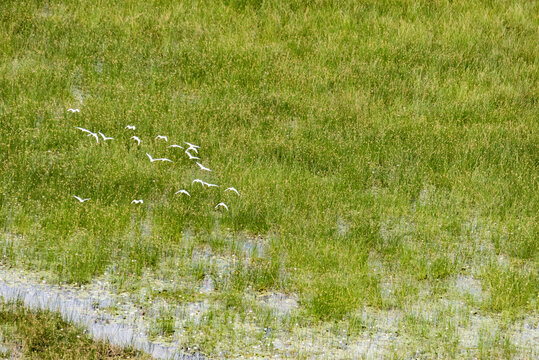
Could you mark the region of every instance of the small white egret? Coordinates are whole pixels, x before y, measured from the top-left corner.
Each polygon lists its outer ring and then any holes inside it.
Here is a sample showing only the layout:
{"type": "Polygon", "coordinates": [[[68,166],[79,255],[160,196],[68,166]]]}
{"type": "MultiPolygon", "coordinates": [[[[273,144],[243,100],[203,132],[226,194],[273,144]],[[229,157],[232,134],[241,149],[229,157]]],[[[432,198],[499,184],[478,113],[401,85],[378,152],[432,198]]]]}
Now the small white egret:
{"type": "Polygon", "coordinates": [[[225,192],[227,191],[231,191],[235,192],[239,197],[240,195],[240,194],[234,187],[230,187],[224,190],[225,192]]]}
{"type": "Polygon", "coordinates": [[[136,130],[136,127],[132,125],[128,125],[124,128],[127,129],[132,130],[136,130]]]}
{"type": "Polygon", "coordinates": [[[200,160],[200,158],[192,155],[193,154],[190,154],[186,149],[185,153],[188,155],[189,159],[190,160],[194,160],[192,159],[199,160],[200,160]]]}
{"type": "Polygon", "coordinates": [[[80,127],[75,127],[78,129],[82,131],[90,134],[94,134],[93,132],[87,129],[80,127]]]}
{"type": "Polygon", "coordinates": [[[165,158],[158,158],[154,159],[150,154],[146,153],[146,154],[149,158],[151,162],[159,161],[166,162],[173,162],[172,160],[165,158]]]}
{"type": "Polygon", "coordinates": [[[88,133],[88,136],[92,136],[97,140],[95,141],[99,142],[99,139],[98,134],[84,128],[79,127],[75,127],[78,129],[84,132],[88,133]]]}
{"type": "Polygon", "coordinates": [[[68,112],[75,113],[79,113],[80,111],[80,109],[68,108],[70,109],[67,109],[68,112]]]}
{"type": "Polygon", "coordinates": [[[96,142],[99,142],[99,138],[97,133],[90,133],[92,134],[88,134],[88,136],[93,136],[96,140],[96,142]]]}
{"type": "Polygon", "coordinates": [[[190,197],[192,196],[184,189],[182,189],[174,193],[177,194],[184,194],[190,197]]]}
{"type": "Polygon", "coordinates": [[[143,200],[142,199],[138,200],[136,199],[132,201],[131,204],[142,204],[143,202],[143,200]]]}
{"type": "Polygon", "coordinates": [[[200,148],[200,146],[192,144],[188,142],[183,142],[188,145],[189,145],[190,148],[196,148],[194,149],[200,148]]]}
{"type": "Polygon", "coordinates": [[[208,187],[219,187],[219,185],[209,183],[205,182],[202,184],[208,187]]]}
{"type": "Polygon", "coordinates": [[[215,209],[218,209],[220,207],[224,207],[227,211],[229,210],[228,207],[225,203],[222,202],[220,203],[215,206],[215,209]]]}
{"type": "Polygon", "coordinates": [[[205,182],[203,180],[199,179],[196,179],[192,181],[192,184],[196,183],[200,183],[203,187],[205,184],[205,182]]]}
{"type": "Polygon", "coordinates": [[[140,138],[136,136],[133,136],[129,139],[135,139],[133,140],[137,141],[138,145],[140,145],[141,141],[141,139],[140,138]]]}
{"type": "Polygon", "coordinates": [[[115,138],[111,137],[106,137],[103,133],[99,132],[97,133],[100,134],[102,137],[104,141],[108,140],[112,140],[115,138]]]}
{"type": "Polygon", "coordinates": [[[174,144],[167,147],[168,148],[179,148],[183,149],[185,148],[181,146],[176,144],[174,144]]]}
{"type": "Polygon", "coordinates": [[[205,171],[209,171],[211,172],[212,170],[204,166],[201,163],[197,162],[196,163],[200,168],[200,169],[205,171]]]}
{"type": "Polygon", "coordinates": [[[75,198],[80,202],[82,203],[89,200],[91,199],[89,198],[84,199],[76,195],[74,195],[74,199],[75,198]]]}
{"type": "Polygon", "coordinates": [[[167,136],[159,135],[155,137],[156,140],[161,139],[166,140],[164,141],[168,142],[168,140],[167,136]]]}

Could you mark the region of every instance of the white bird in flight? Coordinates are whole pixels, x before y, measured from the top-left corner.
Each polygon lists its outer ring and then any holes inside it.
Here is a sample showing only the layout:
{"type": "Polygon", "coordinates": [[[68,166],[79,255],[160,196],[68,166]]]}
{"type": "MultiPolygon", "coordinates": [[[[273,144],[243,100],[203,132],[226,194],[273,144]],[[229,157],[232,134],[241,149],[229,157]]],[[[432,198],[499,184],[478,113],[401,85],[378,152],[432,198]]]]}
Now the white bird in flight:
{"type": "Polygon", "coordinates": [[[192,144],[188,142],[183,142],[188,145],[190,146],[188,147],[195,148],[200,148],[200,146],[192,144]]]}
{"type": "Polygon", "coordinates": [[[96,140],[96,142],[99,142],[99,139],[98,134],[94,133],[87,135],[89,136],[93,136],[96,140]]]}
{"type": "Polygon", "coordinates": [[[200,158],[195,156],[194,156],[187,151],[189,150],[186,150],[185,153],[189,156],[189,160],[195,159],[196,160],[200,160],[200,158]]]}
{"type": "Polygon", "coordinates": [[[203,180],[199,179],[196,179],[192,181],[192,184],[196,183],[200,183],[203,187],[205,183],[203,180]]]}
{"type": "Polygon", "coordinates": [[[183,149],[185,148],[181,146],[176,144],[174,144],[167,147],[168,148],[179,148],[183,149]]]}
{"type": "Polygon", "coordinates": [[[104,141],[108,140],[112,140],[115,138],[111,137],[106,137],[103,133],[99,132],[97,133],[100,134],[102,137],[104,141]]]}
{"type": "Polygon", "coordinates": [[[231,191],[235,192],[239,197],[240,195],[240,194],[234,187],[231,187],[227,188],[225,191],[224,189],[225,193],[227,191],[231,191]]]}
{"type": "Polygon", "coordinates": [[[133,140],[137,141],[138,145],[140,145],[141,141],[141,139],[140,138],[136,136],[133,136],[129,139],[135,139],[133,140]]]}
{"type": "Polygon", "coordinates": [[[94,134],[93,132],[87,129],[79,127],[75,127],[78,129],[82,131],[90,134],[94,134]]]}
{"type": "Polygon", "coordinates": [[[193,185],[195,183],[200,183],[204,188],[204,186],[211,187],[219,187],[219,185],[207,183],[200,179],[196,179],[192,181],[193,185]]]}
{"type": "Polygon", "coordinates": [[[74,195],[74,196],[78,201],[82,203],[89,200],[91,199],[89,198],[84,199],[78,196],[74,195]]]}
{"type": "Polygon", "coordinates": [[[183,142],[190,146],[185,150],[188,151],[192,150],[196,153],[198,154],[198,148],[200,148],[199,146],[192,144],[191,144],[187,142],[183,142]]]}
{"type": "Polygon", "coordinates": [[[143,200],[142,199],[138,200],[136,200],[136,199],[132,201],[131,204],[142,204],[143,202],[143,200]]]}
{"type": "Polygon", "coordinates": [[[177,194],[184,194],[190,197],[192,196],[184,189],[182,189],[174,193],[177,194]]]}
{"type": "Polygon", "coordinates": [[[88,136],[92,136],[97,140],[95,141],[99,142],[99,139],[98,134],[86,129],[79,127],[75,127],[78,129],[84,132],[88,133],[88,136]]]}
{"type": "Polygon", "coordinates": [[[154,159],[150,154],[146,153],[146,154],[149,158],[151,162],[159,161],[166,162],[173,162],[172,160],[165,158],[158,158],[154,159]]]}
{"type": "Polygon", "coordinates": [[[218,209],[220,207],[224,207],[227,211],[229,210],[228,207],[225,203],[222,202],[220,203],[215,206],[215,209],[218,209]]]}
{"type": "Polygon", "coordinates": [[[80,112],[80,109],[76,109],[71,108],[67,109],[67,111],[72,113],[76,113],[80,112]]]}
{"type": "Polygon", "coordinates": [[[155,137],[156,140],[161,139],[166,140],[164,141],[168,142],[168,140],[167,136],[159,135],[155,137]]]}
{"type": "Polygon", "coordinates": [[[196,163],[200,168],[200,169],[205,171],[209,171],[211,172],[212,170],[204,166],[201,163],[197,162],[196,163]]]}
{"type": "Polygon", "coordinates": [[[132,125],[127,125],[125,128],[125,129],[136,130],[136,127],[132,125]]]}

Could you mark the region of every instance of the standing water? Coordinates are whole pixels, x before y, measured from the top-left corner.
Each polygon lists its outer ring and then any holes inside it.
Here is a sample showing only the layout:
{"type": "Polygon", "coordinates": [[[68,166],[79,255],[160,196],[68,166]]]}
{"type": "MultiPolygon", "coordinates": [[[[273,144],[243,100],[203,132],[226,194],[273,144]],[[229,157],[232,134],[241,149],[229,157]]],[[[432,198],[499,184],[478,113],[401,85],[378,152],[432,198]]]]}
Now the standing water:
{"type": "Polygon", "coordinates": [[[11,301],[21,301],[25,307],[36,310],[47,310],[60,313],[63,319],[87,329],[88,333],[96,340],[103,340],[122,347],[131,347],[149,354],[157,359],[197,360],[206,358],[201,354],[186,354],[173,344],[163,344],[149,339],[147,333],[147,327],[142,319],[142,314],[133,306],[134,310],[122,315],[113,315],[99,311],[99,309],[113,306],[116,302],[117,296],[105,290],[103,285],[100,289],[95,288],[88,290],[41,283],[29,275],[0,266],[0,299],[6,302],[11,301]]]}

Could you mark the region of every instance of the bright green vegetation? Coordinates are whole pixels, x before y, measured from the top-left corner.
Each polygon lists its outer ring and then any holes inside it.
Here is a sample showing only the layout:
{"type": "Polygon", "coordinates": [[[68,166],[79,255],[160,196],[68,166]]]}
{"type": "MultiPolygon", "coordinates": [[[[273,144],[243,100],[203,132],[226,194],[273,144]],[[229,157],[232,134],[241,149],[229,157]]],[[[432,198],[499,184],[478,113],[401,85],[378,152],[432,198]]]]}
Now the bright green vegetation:
{"type": "Polygon", "coordinates": [[[133,350],[123,350],[105,343],[92,341],[83,331],[64,321],[57,315],[46,312],[34,312],[26,309],[18,304],[8,304],[0,303],[0,356],[4,357],[9,356],[13,359],[148,359],[149,357],[140,354],[133,350]]]}
{"type": "MultiPolygon", "coordinates": [[[[225,280],[216,282],[216,297],[241,313],[242,294],[248,289],[299,293],[301,317],[306,323],[347,319],[364,306],[382,310],[401,309],[419,300],[453,297],[451,283],[460,276],[477,278],[485,295],[479,299],[468,297],[462,300],[486,313],[517,318],[526,314],[537,317],[539,212],[538,2],[534,1],[220,1],[141,1],[137,2],[95,1],[3,1],[0,8],[0,224],[5,233],[4,258],[9,264],[53,272],[59,281],[84,283],[109,271],[122,289],[134,286],[145,271],[164,271],[163,266],[196,284],[217,273],[210,265],[193,260],[193,250],[208,248],[215,254],[241,256],[236,245],[260,235],[265,248],[260,256],[235,263],[225,280]],[[165,146],[186,141],[200,145],[201,162],[214,171],[205,174],[180,151],[165,146]],[[79,126],[114,137],[115,141],[97,142],[74,128],[79,126]],[[174,163],[150,163],[144,153],[172,158],[174,163]],[[222,187],[206,189],[190,182],[199,177],[222,187]],[[230,207],[230,212],[213,210],[222,200],[230,207]],[[192,198],[173,194],[182,187],[191,192],[192,198]],[[242,197],[222,191],[229,186],[237,187],[242,197]],[[170,136],[168,144],[152,139],[159,134],[170,136]],[[143,138],[140,148],[130,138],[133,134],[143,138]],[[73,194],[92,199],[81,205],[73,194]],[[144,205],[130,205],[132,199],[144,199],[144,205]],[[127,124],[136,125],[136,132],[123,129],[127,124]],[[80,108],[80,113],[67,113],[66,108],[80,108]]],[[[192,285],[159,295],[169,299],[195,299],[201,296],[192,285]]],[[[159,332],[170,332],[169,320],[164,321],[159,332]]]]}

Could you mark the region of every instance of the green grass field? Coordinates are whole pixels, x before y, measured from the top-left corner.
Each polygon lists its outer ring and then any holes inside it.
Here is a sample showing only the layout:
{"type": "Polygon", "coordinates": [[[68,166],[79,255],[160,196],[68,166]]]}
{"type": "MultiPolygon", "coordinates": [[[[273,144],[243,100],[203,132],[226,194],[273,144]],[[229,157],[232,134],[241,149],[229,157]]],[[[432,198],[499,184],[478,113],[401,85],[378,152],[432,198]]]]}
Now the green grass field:
{"type": "MultiPolygon", "coordinates": [[[[271,325],[294,332],[294,325],[321,328],[331,323],[361,335],[363,326],[355,322],[359,310],[404,311],[414,304],[434,304],[440,299],[452,299],[509,325],[529,315],[537,322],[539,210],[539,30],[539,4],[535,1],[278,1],[35,1],[3,1],[0,5],[0,222],[4,263],[34,271],[47,271],[59,282],[86,283],[107,273],[120,291],[138,291],[147,272],[178,285],[171,292],[154,294],[175,302],[209,299],[228,310],[207,321],[215,342],[190,339],[210,355],[218,346],[220,332],[228,340],[227,316],[244,316],[252,309],[244,294],[297,293],[299,306],[292,320],[271,325]],[[205,173],[179,149],[166,148],[187,141],[199,145],[200,162],[213,170],[205,173]],[[452,284],[462,278],[478,281],[482,295],[478,298],[457,292],[452,284]],[[197,261],[200,251],[229,259],[224,273],[211,261],[197,261]],[[112,136],[114,140],[97,142],[75,126],[112,136]],[[210,294],[200,294],[195,288],[209,276],[215,284],[210,294]],[[173,159],[174,163],[150,162],[146,154],[173,159]],[[205,188],[191,182],[197,177],[221,187],[205,188]],[[239,190],[241,197],[223,190],[231,185],[239,190]],[[231,210],[213,209],[218,202],[225,202],[231,210]],[[169,142],[153,139],[159,134],[169,136],[169,142]],[[139,147],[130,137],[135,134],[143,140],[139,147]],[[246,243],[258,250],[246,256],[246,243]],[[186,188],[192,197],[173,194],[186,188]],[[79,204],[74,195],[92,199],[79,204]],[[133,199],[143,199],[145,204],[130,204],[133,199]]],[[[441,314],[437,324],[408,317],[402,331],[433,356],[460,357],[458,342],[433,335],[452,314],[441,314]]],[[[505,357],[511,344],[495,341],[474,355],[505,357]]],[[[161,334],[173,332],[165,320],[161,334]]]]}

